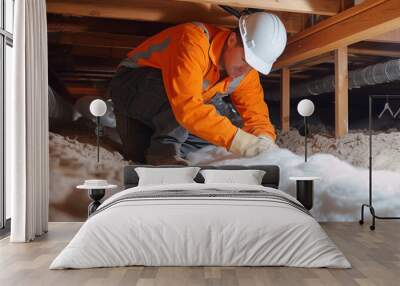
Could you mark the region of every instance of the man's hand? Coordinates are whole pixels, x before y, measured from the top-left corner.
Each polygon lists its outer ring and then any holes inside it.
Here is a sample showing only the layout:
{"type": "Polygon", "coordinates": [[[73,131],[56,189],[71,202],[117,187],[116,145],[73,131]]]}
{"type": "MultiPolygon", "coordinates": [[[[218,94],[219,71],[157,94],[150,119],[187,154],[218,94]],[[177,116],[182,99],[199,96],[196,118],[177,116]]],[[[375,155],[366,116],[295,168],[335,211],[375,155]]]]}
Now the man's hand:
{"type": "Polygon", "coordinates": [[[247,157],[252,157],[257,155],[265,151],[271,151],[277,147],[271,138],[263,135],[258,137],[244,131],[239,128],[234,138],[229,149],[229,151],[235,154],[247,157]]]}
{"type": "Polygon", "coordinates": [[[264,135],[259,135],[258,139],[259,138],[260,138],[264,140],[268,141],[268,149],[266,150],[271,151],[275,149],[279,148],[275,143],[273,139],[267,135],[262,134],[264,135]]]}

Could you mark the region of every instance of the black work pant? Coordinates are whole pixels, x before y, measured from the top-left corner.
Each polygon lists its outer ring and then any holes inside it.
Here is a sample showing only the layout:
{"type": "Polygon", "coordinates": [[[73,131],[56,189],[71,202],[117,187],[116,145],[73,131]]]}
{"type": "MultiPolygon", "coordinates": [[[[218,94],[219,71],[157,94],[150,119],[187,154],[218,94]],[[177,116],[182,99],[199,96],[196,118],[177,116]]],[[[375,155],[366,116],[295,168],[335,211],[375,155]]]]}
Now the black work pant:
{"type": "Polygon", "coordinates": [[[128,159],[138,162],[144,162],[146,157],[150,156],[155,157],[170,157],[177,156],[185,158],[188,153],[209,145],[209,143],[191,134],[185,129],[179,125],[175,118],[166,94],[163,84],[161,70],[149,67],[135,68],[120,67],[111,81],[110,86],[110,95],[113,101],[117,122],[117,128],[123,144],[123,156],[128,159]]]}

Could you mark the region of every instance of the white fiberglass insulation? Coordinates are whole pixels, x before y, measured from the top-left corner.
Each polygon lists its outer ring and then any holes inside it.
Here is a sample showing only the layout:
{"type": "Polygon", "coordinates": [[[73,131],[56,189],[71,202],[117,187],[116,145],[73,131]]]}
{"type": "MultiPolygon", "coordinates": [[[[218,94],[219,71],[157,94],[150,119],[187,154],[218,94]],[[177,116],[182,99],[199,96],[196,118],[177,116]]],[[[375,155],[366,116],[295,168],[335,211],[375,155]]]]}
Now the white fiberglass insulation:
{"type": "MultiPolygon", "coordinates": [[[[264,153],[252,158],[239,158],[227,152],[222,148],[218,148],[210,146],[190,155],[190,160],[193,165],[211,164],[216,165],[248,165],[271,164],[280,166],[280,184],[279,188],[285,192],[295,196],[295,182],[288,179],[292,176],[317,176],[322,178],[314,182],[314,206],[311,212],[318,221],[355,221],[360,219],[360,205],[368,201],[368,169],[356,167],[333,155],[325,153],[320,153],[309,156],[306,164],[304,160],[304,155],[298,155],[287,149],[282,148],[270,153],[264,153]]],[[[397,171],[373,170],[373,184],[374,204],[379,215],[400,215],[400,175],[399,162],[394,158],[399,157],[399,152],[395,150],[391,153],[375,143],[382,152],[380,164],[397,171]]],[[[342,145],[333,150],[342,150],[343,154],[348,155],[347,159],[363,161],[359,156],[365,156],[368,161],[368,152],[358,150],[353,146],[348,147],[342,142],[337,145],[325,138],[328,146],[342,145]]],[[[352,145],[362,141],[367,136],[363,134],[350,134],[341,141],[357,138],[362,140],[353,140],[352,145]]],[[[323,141],[324,138],[313,137],[315,141],[323,141]]],[[[399,138],[399,133],[395,133],[395,138],[399,138]]],[[[311,141],[310,146],[318,146],[311,141]]],[[[358,143],[360,147],[364,144],[358,143]]],[[[400,140],[396,142],[400,145],[400,140]]]]}
{"type": "MultiPolygon", "coordinates": [[[[213,164],[217,165],[236,164],[252,165],[257,164],[276,164],[280,166],[281,172],[280,190],[295,195],[295,182],[287,180],[289,176],[298,176],[306,174],[321,177],[321,181],[316,181],[314,207],[312,211],[318,221],[355,221],[360,218],[360,204],[368,201],[368,137],[367,130],[353,131],[339,140],[320,132],[309,139],[309,159],[306,166],[304,162],[304,137],[300,136],[296,130],[292,130],[288,133],[278,136],[277,143],[282,149],[272,154],[265,154],[252,158],[238,158],[228,153],[221,148],[208,147],[190,155],[192,164],[213,164]]],[[[121,184],[123,166],[127,163],[118,152],[111,152],[101,148],[100,152],[102,167],[100,171],[96,166],[96,147],[51,132],[50,141],[50,202],[51,221],[68,221],[76,219],[72,213],[70,202],[74,205],[81,204],[84,211],[89,200],[83,201],[82,198],[87,198],[87,194],[73,189],[80,183],[85,179],[95,178],[97,174],[112,183],[121,184]]],[[[379,215],[400,215],[400,132],[394,130],[390,132],[373,135],[373,144],[374,170],[373,174],[374,204],[379,215]]]]}
{"type": "MultiPolygon", "coordinates": [[[[84,180],[100,178],[106,180],[110,183],[120,185],[122,181],[122,175],[124,166],[128,164],[118,152],[111,152],[103,148],[100,151],[100,165],[97,164],[97,147],[90,144],[82,143],[74,139],[70,138],[54,133],[50,133],[49,140],[50,175],[49,214],[49,221],[81,221],[87,218],[86,210],[90,200],[86,191],[76,189],[76,186],[82,184],[84,180]]],[[[106,190],[106,197],[111,195],[117,190],[106,190]]]]}

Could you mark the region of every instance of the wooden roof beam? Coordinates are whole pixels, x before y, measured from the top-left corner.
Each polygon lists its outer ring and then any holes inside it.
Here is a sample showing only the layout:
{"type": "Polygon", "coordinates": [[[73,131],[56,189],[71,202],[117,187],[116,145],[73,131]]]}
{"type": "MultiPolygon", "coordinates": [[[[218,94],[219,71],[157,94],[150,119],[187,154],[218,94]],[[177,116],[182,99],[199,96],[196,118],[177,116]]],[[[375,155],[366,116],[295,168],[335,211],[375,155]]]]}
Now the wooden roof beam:
{"type": "Polygon", "coordinates": [[[382,34],[370,39],[367,39],[370,41],[388,43],[400,43],[400,29],[396,29],[387,33],[382,34]]]}
{"type": "Polygon", "coordinates": [[[348,51],[350,54],[367,55],[372,56],[387,57],[400,58],[400,50],[383,50],[379,49],[367,48],[349,47],[348,51]]]}
{"type": "Polygon", "coordinates": [[[99,32],[116,34],[120,34],[142,36],[151,36],[173,25],[169,23],[142,21],[136,21],[128,19],[127,20],[121,19],[102,18],[92,17],[81,17],[67,16],[60,14],[54,14],[48,13],[47,18],[47,22],[48,32],[99,32]]]}
{"type": "Polygon", "coordinates": [[[137,36],[117,34],[88,32],[84,33],[78,32],[48,32],[48,39],[49,43],[53,44],[70,45],[78,46],[99,47],[116,48],[120,48],[131,49],[137,46],[144,41],[148,37],[142,36],[137,36]]]}
{"type": "Polygon", "coordinates": [[[321,22],[289,38],[287,47],[282,55],[277,61],[274,66],[275,69],[291,66],[299,62],[330,51],[367,39],[400,27],[400,0],[368,0],[360,4],[344,11],[321,22]]]}
{"type": "Polygon", "coordinates": [[[195,20],[208,22],[216,24],[227,25],[235,25],[236,21],[235,17],[228,14],[218,7],[205,3],[199,3],[195,5],[192,3],[177,2],[158,0],[137,1],[133,0],[121,0],[117,1],[99,0],[47,0],[47,12],[50,13],[74,16],[82,16],[102,18],[123,19],[143,21],[151,21],[169,23],[177,23],[191,21],[195,20]]]}
{"type": "Polygon", "coordinates": [[[340,11],[341,7],[341,0],[273,0],[265,0],[261,1],[257,0],[177,0],[179,1],[197,3],[210,3],[220,5],[224,5],[233,7],[248,8],[255,8],[268,10],[273,11],[281,11],[299,13],[303,13],[325,15],[335,15],[340,11]]]}
{"type": "MultiPolygon", "coordinates": [[[[195,21],[200,21],[212,24],[221,25],[228,27],[233,27],[237,26],[237,19],[227,13],[218,6],[200,1],[197,3],[191,3],[178,1],[150,0],[144,1],[122,0],[115,2],[104,0],[47,0],[47,12],[53,14],[59,14],[68,16],[91,17],[117,19],[122,19],[140,21],[172,23],[179,23],[195,21]]],[[[286,28],[289,33],[296,33],[304,29],[304,19],[302,14],[289,13],[283,12],[275,12],[282,20],[286,28]]]]}

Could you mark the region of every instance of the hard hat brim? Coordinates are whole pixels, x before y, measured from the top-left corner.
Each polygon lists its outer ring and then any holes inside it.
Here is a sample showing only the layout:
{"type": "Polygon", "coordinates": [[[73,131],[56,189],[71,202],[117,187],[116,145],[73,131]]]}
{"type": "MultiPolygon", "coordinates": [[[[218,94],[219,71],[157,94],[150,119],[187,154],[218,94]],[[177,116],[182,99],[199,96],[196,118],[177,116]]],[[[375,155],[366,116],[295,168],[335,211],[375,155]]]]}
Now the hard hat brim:
{"type": "Polygon", "coordinates": [[[246,45],[244,45],[244,49],[245,57],[246,62],[253,68],[259,72],[265,75],[268,75],[270,72],[272,68],[273,63],[266,63],[264,62],[255,55],[251,50],[251,49],[246,47],[246,45]]]}

